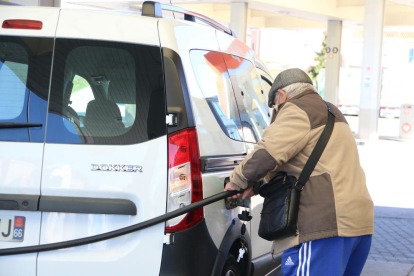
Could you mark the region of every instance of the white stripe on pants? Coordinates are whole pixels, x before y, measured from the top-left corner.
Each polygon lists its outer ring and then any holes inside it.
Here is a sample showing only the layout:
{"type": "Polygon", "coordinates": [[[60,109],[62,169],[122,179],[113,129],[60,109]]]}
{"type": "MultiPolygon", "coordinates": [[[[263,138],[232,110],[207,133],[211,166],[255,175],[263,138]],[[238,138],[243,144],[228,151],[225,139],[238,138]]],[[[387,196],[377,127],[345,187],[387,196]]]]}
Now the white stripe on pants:
{"type": "Polygon", "coordinates": [[[299,251],[299,265],[297,271],[297,276],[306,276],[310,276],[310,268],[311,248],[311,243],[313,242],[309,241],[311,242],[303,243],[299,251]],[[302,248],[303,250],[303,261],[302,259],[302,248]],[[302,273],[300,273],[301,269],[302,267],[302,273]],[[305,271],[305,265],[307,266],[305,271]],[[306,270],[306,275],[305,273],[306,270]]]}

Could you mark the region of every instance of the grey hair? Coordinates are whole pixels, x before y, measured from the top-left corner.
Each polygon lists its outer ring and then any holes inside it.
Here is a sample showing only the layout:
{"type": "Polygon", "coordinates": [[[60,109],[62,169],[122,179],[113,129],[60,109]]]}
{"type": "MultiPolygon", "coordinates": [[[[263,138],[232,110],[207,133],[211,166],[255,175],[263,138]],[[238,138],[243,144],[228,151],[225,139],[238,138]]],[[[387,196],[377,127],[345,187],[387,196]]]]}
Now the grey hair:
{"type": "MultiPolygon", "coordinates": [[[[288,99],[290,99],[302,93],[310,90],[316,92],[317,92],[314,86],[308,83],[294,83],[281,89],[282,90],[286,93],[287,100],[288,99]]],[[[278,101],[280,94],[278,91],[275,97],[278,101]]]]}

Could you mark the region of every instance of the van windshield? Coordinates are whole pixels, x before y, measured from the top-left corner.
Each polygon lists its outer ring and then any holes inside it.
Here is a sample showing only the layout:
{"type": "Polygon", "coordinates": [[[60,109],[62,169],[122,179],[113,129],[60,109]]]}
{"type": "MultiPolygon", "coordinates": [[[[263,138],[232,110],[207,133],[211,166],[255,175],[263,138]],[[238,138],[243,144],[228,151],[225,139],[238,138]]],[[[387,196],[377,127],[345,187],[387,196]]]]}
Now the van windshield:
{"type": "Polygon", "coordinates": [[[164,86],[160,47],[123,43],[91,40],[69,39],[57,39],[55,49],[46,141],[52,143],[82,143],[105,144],[130,144],[142,142],[166,135],[164,86]]]}

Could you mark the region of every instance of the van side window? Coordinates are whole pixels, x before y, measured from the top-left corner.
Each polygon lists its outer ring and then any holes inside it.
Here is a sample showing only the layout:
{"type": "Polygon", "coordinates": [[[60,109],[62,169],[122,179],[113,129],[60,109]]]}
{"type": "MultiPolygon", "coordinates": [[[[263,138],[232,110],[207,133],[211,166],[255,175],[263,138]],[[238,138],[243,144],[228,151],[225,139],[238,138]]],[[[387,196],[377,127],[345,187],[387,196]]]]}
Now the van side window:
{"type": "Polygon", "coordinates": [[[244,136],[246,142],[251,142],[256,143],[261,139],[264,130],[269,124],[269,110],[267,104],[267,98],[264,93],[259,76],[253,64],[248,60],[233,55],[223,54],[224,59],[230,76],[237,102],[241,118],[244,136]]]}
{"type": "Polygon", "coordinates": [[[16,37],[0,36],[0,123],[32,123],[41,124],[41,127],[5,128],[0,128],[0,141],[42,142],[44,142],[44,137],[46,122],[47,101],[49,86],[53,45],[53,38],[16,37]]]}
{"type": "Polygon", "coordinates": [[[262,84],[264,89],[265,95],[269,95],[268,94],[271,88],[271,84],[269,80],[266,77],[262,76],[261,75],[262,84]]]}
{"type": "Polygon", "coordinates": [[[243,134],[241,128],[241,124],[236,102],[228,73],[221,53],[217,52],[204,51],[200,50],[192,50],[190,53],[191,63],[199,86],[215,118],[226,135],[234,140],[243,141],[243,134]]]}
{"type": "Polygon", "coordinates": [[[256,67],[257,70],[260,75],[262,83],[263,89],[264,87],[265,96],[268,97],[268,94],[270,90],[273,83],[273,78],[267,73],[258,67],[256,67]]]}
{"type": "Polygon", "coordinates": [[[57,39],[55,52],[46,142],[55,143],[120,144],[131,144],[143,142],[166,135],[165,113],[166,113],[162,66],[159,47],[114,42],[74,39],[57,39]]]}

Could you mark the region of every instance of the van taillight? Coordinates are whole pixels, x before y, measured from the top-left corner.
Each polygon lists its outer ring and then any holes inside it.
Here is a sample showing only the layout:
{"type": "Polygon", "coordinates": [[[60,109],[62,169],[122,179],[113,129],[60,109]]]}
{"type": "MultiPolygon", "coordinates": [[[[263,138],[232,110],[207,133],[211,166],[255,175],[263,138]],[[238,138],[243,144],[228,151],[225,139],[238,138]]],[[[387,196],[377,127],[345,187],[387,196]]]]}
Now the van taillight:
{"type": "MultiPolygon", "coordinates": [[[[202,191],[202,182],[199,150],[196,129],[194,128],[190,128],[168,135],[169,148],[168,187],[167,212],[170,212],[198,201],[203,198],[202,191]]],[[[203,207],[189,213],[170,220],[166,222],[166,232],[175,232],[187,229],[195,225],[203,219],[203,207]]]]}
{"type": "Polygon", "coordinates": [[[44,24],[40,21],[30,20],[5,20],[2,25],[2,28],[19,29],[30,29],[41,30],[43,25],[44,24]]]}

